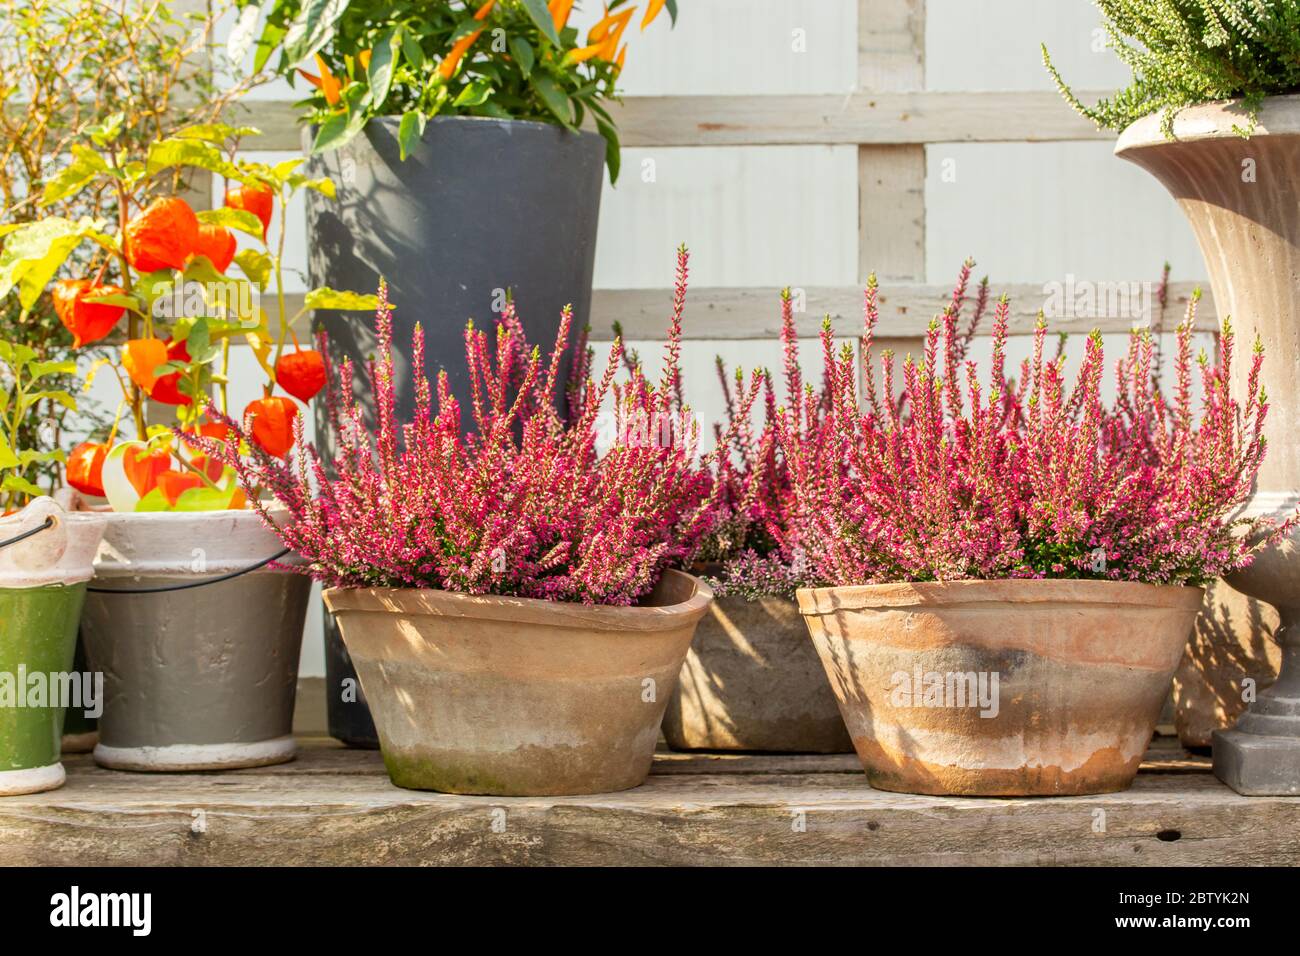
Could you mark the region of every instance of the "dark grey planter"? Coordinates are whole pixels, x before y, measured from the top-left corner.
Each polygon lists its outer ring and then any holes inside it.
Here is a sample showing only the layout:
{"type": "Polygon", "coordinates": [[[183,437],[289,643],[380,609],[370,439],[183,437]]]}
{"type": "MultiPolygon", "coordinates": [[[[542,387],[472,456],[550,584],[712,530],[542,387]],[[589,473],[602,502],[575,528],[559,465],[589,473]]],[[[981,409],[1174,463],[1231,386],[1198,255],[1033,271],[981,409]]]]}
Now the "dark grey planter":
{"type": "MultiPolygon", "coordinates": [[[[415,407],[409,344],[414,324],[421,323],[426,337],[426,373],[432,381],[445,368],[452,390],[463,397],[469,388],[462,343],[467,319],[489,330],[508,288],[512,293],[528,338],[546,354],[554,342],[562,308],[573,305],[575,330],[588,323],[604,159],[604,141],[594,133],[575,134],[550,124],[462,117],[430,119],[420,144],[404,162],[399,157],[396,117],[374,120],[344,149],[311,158],[308,172],[333,179],[338,194],[335,200],[307,191],[310,285],[365,292],[375,289],[381,276],[387,281],[394,312],[395,375],[399,417],[409,419],[415,407]]],[[[378,746],[373,724],[363,701],[348,704],[339,697],[345,681],[356,677],[335,627],[325,627],[330,734],[347,744],[378,746]]],[[[368,317],[322,310],[315,314],[315,325],[328,333],[332,360],[350,357],[359,369],[375,350],[373,322],[368,317]]],[[[317,446],[332,449],[322,402],[317,404],[317,446]]],[[[374,408],[368,384],[359,375],[354,395],[366,408],[374,408]]]]}

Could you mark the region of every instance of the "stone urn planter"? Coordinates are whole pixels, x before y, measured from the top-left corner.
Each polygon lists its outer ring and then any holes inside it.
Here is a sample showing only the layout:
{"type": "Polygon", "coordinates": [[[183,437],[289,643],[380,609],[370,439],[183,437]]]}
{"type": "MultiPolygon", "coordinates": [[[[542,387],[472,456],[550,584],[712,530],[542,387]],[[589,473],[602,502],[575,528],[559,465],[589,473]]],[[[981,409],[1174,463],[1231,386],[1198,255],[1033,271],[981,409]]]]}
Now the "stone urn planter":
{"type": "Polygon", "coordinates": [[[638,607],[603,607],[431,590],[328,589],[325,604],[334,613],[374,715],[384,760],[393,784],[412,789],[503,796],[536,796],[612,792],[639,786],[649,772],[663,717],[697,624],[713,596],[707,585],[692,576],[669,570],[653,593],[638,607]]]}
{"type": "Polygon", "coordinates": [[[1173,720],[1181,744],[1186,748],[1208,752],[1214,731],[1231,729],[1243,712],[1251,698],[1272,685],[1276,680],[1280,651],[1274,636],[1278,625],[1278,614],[1271,605],[1246,596],[1221,580],[1210,583],[1185,654],[1173,680],[1173,720]]]}
{"type": "Polygon", "coordinates": [[[101,766],[133,771],[189,771],[261,766],[289,761],[295,754],[292,725],[301,642],[311,582],[305,575],[265,567],[227,580],[208,582],[258,564],[283,550],[278,538],[253,511],[109,514],[84,615],[83,632],[90,666],[104,673],[106,696],[94,758],[101,766]]]}
{"type": "MultiPolygon", "coordinates": [[[[344,148],[310,156],[309,175],[331,178],[337,190],[334,200],[305,190],[310,283],[337,289],[373,290],[383,275],[394,307],[394,341],[399,352],[408,349],[414,324],[421,323],[426,335],[425,370],[412,369],[410,354],[399,354],[395,366],[397,416],[405,422],[414,417],[415,381],[422,372],[433,382],[444,368],[453,393],[466,395],[469,385],[462,335],[468,319],[489,323],[502,308],[509,288],[529,341],[552,345],[563,307],[572,304],[575,329],[589,322],[599,209],[604,175],[605,141],[594,132],[573,133],[551,123],[462,116],[430,118],[421,139],[404,161],[399,157],[397,117],[376,117],[344,148]]],[[[350,746],[375,747],[375,729],[364,700],[345,700],[341,689],[357,676],[335,627],[327,624],[325,631],[330,733],[350,746]]],[[[356,314],[318,309],[313,322],[328,333],[328,346],[335,364],[348,356],[359,369],[376,348],[371,324],[356,322],[356,314]]],[[[316,446],[333,449],[323,401],[317,403],[316,446]]],[[[355,399],[372,411],[374,397],[358,384],[355,399]]],[[[309,153],[316,130],[304,129],[304,153],[309,153]]],[[[566,353],[560,377],[567,375],[569,358],[566,353]]]]}
{"type": "Polygon", "coordinates": [[[1203,596],[1200,588],[1082,580],[998,581],[874,585],[799,590],[798,602],[871,785],[877,789],[922,794],[982,796],[1077,795],[1120,791],[1130,786],[1149,743],[1203,596]]]}
{"type": "MultiPolygon", "coordinates": [[[[1191,107],[1177,114],[1171,140],[1162,135],[1159,116],[1145,117],[1120,134],[1115,154],[1151,172],[1174,197],[1191,224],[1208,269],[1218,314],[1231,317],[1240,351],[1248,350],[1258,336],[1266,351],[1261,383],[1271,404],[1265,432],[1270,445],[1245,516],[1290,516],[1300,499],[1300,259],[1300,95],[1263,99],[1254,130],[1247,139],[1236,131],[1249,125],[1248,113],[1235,101],[1191,107]]],[[[1279,609],[1277,639],[1282,648],[1280,676],[1241,717],[1235,729],[1214,736],[1215,772],[1234,789],[1246,794],[1300,794],[1300,554],[1296,554],[1299,530],[1272,548],[1248,569],[1232,577],[1232,586],[1279,609]]],[[[1238,398],[1243,393],[1250,363],[1238,362],[1233,387],[1238,398]]]]}
{"type": "Polygon", "coordinates": [[[86,583],[94,573],[92,563],[104,526],[103,517],[66,512],[49,498],[39,498],[15,514],[0,518],[0,541],[6,541],[33,530],[36,534],[0,549],[0,796],[39,792],[60,787],[66,778],[60,759],[65,705],[89,702],[54,699],[55,686],[68,686],[63,677],[73,674],[77,630],[86,593],[86,583]],[[46,688],[38,700],[32,678],[46,688]]]}
{"type": "Polygon", "coordinates": [[[715,598],[699,625],[666,712],[663,729],[666,740],[672,749],[808,753],[850,753],[854,748],[795,600],[777,597],[750,600],[739,596],[715,598]]]}

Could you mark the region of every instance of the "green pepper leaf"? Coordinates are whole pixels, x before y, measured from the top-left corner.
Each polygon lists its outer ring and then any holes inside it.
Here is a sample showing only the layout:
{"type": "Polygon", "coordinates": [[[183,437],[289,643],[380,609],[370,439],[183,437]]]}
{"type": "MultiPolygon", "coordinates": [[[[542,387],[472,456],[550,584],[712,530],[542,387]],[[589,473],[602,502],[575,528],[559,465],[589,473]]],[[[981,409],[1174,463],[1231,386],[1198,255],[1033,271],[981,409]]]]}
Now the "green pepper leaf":
{"type": "Polygon", "coordinates": [[[560,39],[555,28],[554,22],[545,0],[523,0],[523,6],[532,20],[546,38],[557,48],[561,46],[560,39]]]}

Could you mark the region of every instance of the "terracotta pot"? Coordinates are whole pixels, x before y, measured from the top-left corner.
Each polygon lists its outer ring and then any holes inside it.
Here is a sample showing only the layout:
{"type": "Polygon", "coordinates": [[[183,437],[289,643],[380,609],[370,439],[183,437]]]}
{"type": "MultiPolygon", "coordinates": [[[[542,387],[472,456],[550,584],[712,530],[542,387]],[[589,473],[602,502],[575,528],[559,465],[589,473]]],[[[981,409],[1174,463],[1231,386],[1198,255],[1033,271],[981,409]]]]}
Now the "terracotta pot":
{"type": "Polygon", "coordinates": [[[1146,750],[1202,598],[1202,589],[1112,582],[1060,580],[1056,581],[962,581],[799,590],[799,603],[871,785],[879,789],[911,793],[984,796],[1069,795],[1114,792],[1130,786],[1146,750]]]}
{"type": "Polygon", "coordinates": [[[394,784],[407,788],[467,794],[522,796],[612,792],[638,786],[648,775],[663,716],[696,626],[713,595],[706,584],[684,573],[669,571],[643,606],[602,607],[430,590],[329,589],[323,597],[337,620],[373,713],[386,766],[394,784]]]}
{"type": "Polygon", "coordinates": [[[153,593],[129,593],[134,590],[194,584],[254,565],[282,550],[278,537],[251,510],[198,513],[111,513],[97,560],[94,588],[87,598],[82,627],[89,663],[105,675],[106,698],[94,754],[97,763],[115,769],[142,771],[187,771],[261,766],[285,762],[296,754],[292,725],[302,635],[311,579],[288,571],[263,569],[221,582],[153,593]]]}
{"type": "Polygon", "coordinates": [[[0,796],[55,790],[66,778],[60,759],[64,707],[73,702],[88,706],[90,701],[54,699],[55,688],[69,687],[66,678],[73,674],[76,638],[87,582],[93,572],[92,561],[105,522],[98,516],[67,513],[50,498],[39,498],[17,513],[0,519],[0,540],[7,540],[51,521],[55,524],[20,542],[0,549],[0,796]]]}
{"type": "Polygon", "coordinates": [[[699,625],[665,716],[663,731],[669,746],[677,750],[725,750],[802,753],[852,753],[853,745],[794,599],[772,597],[754,601],[740,597],[716,598],[699,625]]]}
{"type": "MultiPolygon", "coordinates": [[[[1261,378],[1270,406],[1265,430],[1269,445],[1246,515],[1290,516],[1300,501],[1300,337],[1296,331],[1300,308],[1300,95],[1264,98],[1249,139],[1237,132],[1249,122],[1239,101],[1206,104],[1178,111],[1171,141],[1160,131],[1160,116],[1145,117],[1120,135],[1115,154],[1149,171],[1172,194],[1190,222],[1209,272],[1218,315],[1231,317],[1238,345],[1232,389],[1239,398],[1245,391],[1251,345],[1258,337],[1266,352],[1261,378]]],[[[1233,731],[1215,734],[1215,773],[1240,792],[1257,795],[1300,794],[1300,551],[1299,528],[1230,580],[1236,589],[1278,607],[1281,662],[1278,680],[1253,703],[1233,731]]]]}
{"type": "Polygon", "coordinates": [[[1204,601],[1193,628],[1192,636],[1173,680],[1173,719],[1181,745],[1194,750],[1209,748],[1214,731],[1230,729],[1246,709],[1249,689],[1261,692],[1275,683],[1280,654],[1274,635],[1278,625],[1278,613],[1272,606],[1237,591],[1222,580],[1208,585],[1204,601]]]}

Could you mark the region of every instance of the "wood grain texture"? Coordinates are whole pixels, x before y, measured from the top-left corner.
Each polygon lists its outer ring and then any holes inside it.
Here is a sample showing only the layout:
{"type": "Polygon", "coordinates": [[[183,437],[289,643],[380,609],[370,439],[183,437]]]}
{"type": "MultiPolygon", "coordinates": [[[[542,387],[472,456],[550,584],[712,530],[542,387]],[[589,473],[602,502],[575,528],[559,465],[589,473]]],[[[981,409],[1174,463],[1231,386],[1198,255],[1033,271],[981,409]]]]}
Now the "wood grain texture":
{"type": "MultiPolygon", "coordinates": [[[[845,94],[755,95],[630,96],[611,107],[624,147],[814,144],[921,144],[939,142],[1034,142],[1113,139],[1114,133],[1096,128],[1064,105],[1055,91],[969,92],[929,92],[915,90],[890,92],[860,91],[845,94]]],[[[245,103],[242,118],[264,132],[255,142],[258,150],[298,151],[301,145],[297,111],[289,101],[261,100],[245,103]]],[[[1082,91],[1079,97],[1088,102],[1102,95],[1082,91]]]]}
{"type": "Polygon", "coordinates": [[[334,865],[793,864],[972,865],[976,864],[1233,865],[1300,864],[1300,801],[1239,797],[1210,776],[1205,762],[1165,746],[1152,752],[1132,791],[1096,797],[1029,800],[918,797],[871,790],[853,757],[761,757],[661,754],[648,784],[625,793],[571,798],[471,798],[399,790],[389,784],[378,755],[309,741],[293,765],[223,774],[147,776],[100,770],[83,757],[68,759],[69,784],[61,791],[0,801],[0,865],[334,865]]]}
{"type": "MultiPolygon", "coordinates": [[[[684,330],[685,338],[707,340],[776,339],[780,328],[778,288],[765,289],[745,288],[692,288],[688,294],[684,330]]],[[[661,289],[621,290],[595,290],[593,301],[592,340],[610,340],[612,322],[621,322],[628,340],[660,340],[665,332],[672,291],[661,289]]],[[[951,294],[950,286],[903,282],[881,282],[877,338],[908,338],[923,333],[931,318],[939,313],[951,294]]],[[[856,287],[810,287],[802,289],[805,310],[794,315],[800,336],[813,337],[819,334],[824,316],[829,315],[836,336],[857,336],[862,330],[863,289],[856,287]]],[[[993,294],[1006,293],[1011,299],[1010,335],[1032,335],[1038,311],[1045,306],[1048,297],[1041,284],[1021,283],[994,287],[993,294]]],[[[1092,313],[1048,319],[1051,332],[1086,333],[1097,327],[1104,332],[1126,333],[1132,324],[1130,319],[1092,313]]],[[[1170,315],[1181,315],[1196,284],[1175,282],[1170,288],[1170,315]]],[[[1198,329],[1213,330],[1217,322],[1210,297],[1204,297],[1198,311],[1198,329]]]]}

